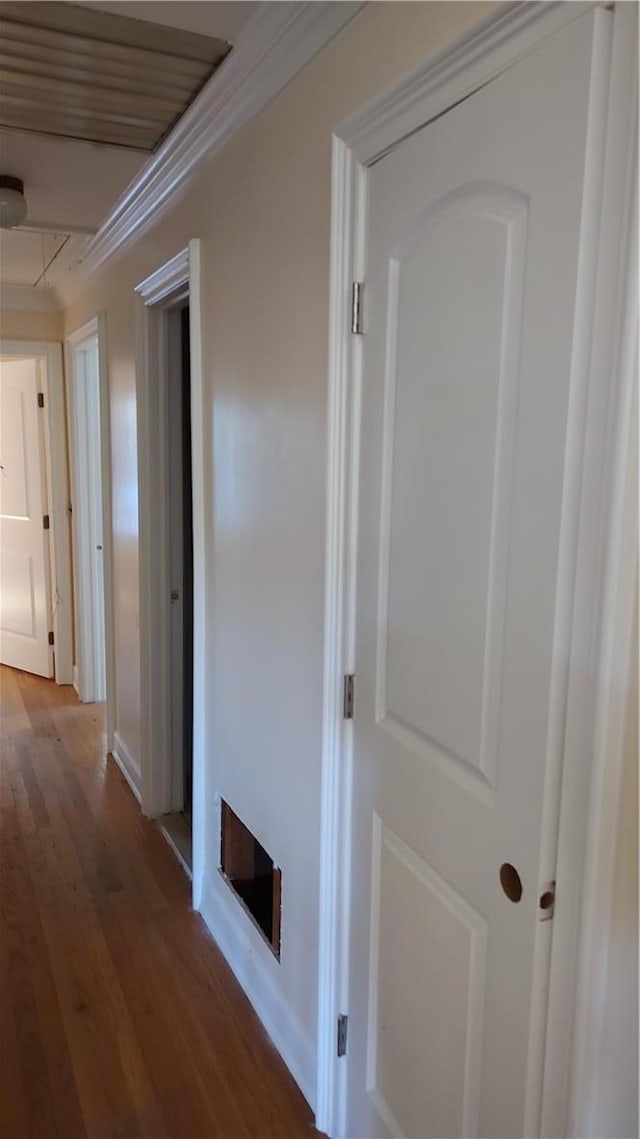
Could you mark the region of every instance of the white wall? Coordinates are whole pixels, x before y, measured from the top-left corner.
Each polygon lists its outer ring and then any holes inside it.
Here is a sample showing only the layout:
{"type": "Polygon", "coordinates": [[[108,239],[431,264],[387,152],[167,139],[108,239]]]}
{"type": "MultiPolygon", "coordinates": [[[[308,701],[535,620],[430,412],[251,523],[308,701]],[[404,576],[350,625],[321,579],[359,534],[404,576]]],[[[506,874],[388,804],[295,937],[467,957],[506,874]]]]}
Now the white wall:
{"type": "Polygon", "coordinates": [[[64,320],[62,311],[29,311],[17,310],[7,307],[2,307],[0,314],[0,334],[3,339],[14,340],[53,341],[61,341],[63,337],[64,320]]]}
{"type": "Polygon", "coordinates": [[[237,926],[250,939],[230,947],[247,982],[267,989],[285,1038],[279,1041],[309,1096],[313,1095],[316,1015],[319,811],[320,788],[331,127],[488,12],[484,3],[379,3],[368,6],[207,169],[170,213],[126,254],[89,283],[65,314],[69,332],[100,311],[106,310],[107,352],[112,396],[114,571],[118,735],[134,760],[139,754],[139,632],[136,416],[133,286],[196,236],[202,238],[204,375],[208,404],[205,431],[213,441],[213,469],[207,472],[206,520],[210,600],[208,648],[210,663],[207,813],[211,821],[206,860],[211,899],[224,904],[216,871],[218,856],[214,795],[221,792],[283,869],[282,961],[278,964],[238,910],[237,926]]]}
{"type": "MultiPolygon", "coordinates": [[[[206,533],[209,595],[208,650],[210,673],[206,808],[210,824],[205,865],[217,935],[222,938],[224,887],[219,886],[215,794],[223,794],[283,869],[282,961],[278,965],[238,910],[224,910],[238,928],[223,935],[249,988],[262,987],[289,1033],[278,1040],[308,1095],[312,1096],[316,1022],[319,801],[320,787],[331,129],[336,123],[486,14],[489,3],[372,3],[288,86],[275,103],[214,159],[177,204],[150,232],[87,284],[64,313],[67,334],[103,310],[106,314],[107,354],[111,391],[117,735],[135,763],[140,755],[140,674],[136,404],[133,287],[196,236],[202,239],[204,365],[206,399],[205,444],[212,444],[213,466],[206,473],[206,533]]],[[[634,869],[637,742],[630,737],[625,793],[623,797],[609,973],[609,1010],[603,1040],[598,1112],[600,1135],[631,1135],[633,1105],[628,1100],[638,1053],[633,1047],[637,993],[632,984],[637,953],[637,880],[634,869]]]]}

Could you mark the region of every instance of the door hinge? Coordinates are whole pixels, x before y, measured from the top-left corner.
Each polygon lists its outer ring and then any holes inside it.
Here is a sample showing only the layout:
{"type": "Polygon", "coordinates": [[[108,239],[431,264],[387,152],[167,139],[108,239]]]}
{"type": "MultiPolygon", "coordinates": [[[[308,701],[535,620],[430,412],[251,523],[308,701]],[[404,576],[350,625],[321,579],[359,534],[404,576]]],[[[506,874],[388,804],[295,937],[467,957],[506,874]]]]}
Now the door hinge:
{"type": "Polygon", "coordinates": [[[45,404],[44,398],[44,394],[42,392],[38,392],[37,397],[38,408],[44,408],[45,404]]]}
{"type": "Polygon", "coordinates": [[[43,517],[43,529],[48,530],[49,530],[50,526],[50,516],[46,513],[43,517]]]}
{"type": "Polygon", "coordinates": [[[343,719],[350,720],[354,718],[355,677],[354,674],[345,674],[343,684],[343,719]]]}
{"type": "Polygon", "coordinates": [[[55,645],[54,644],[54,633],[55,632],[51,631],[48,634],[48,644],[51,646],[55,645]]]}
{"type": "Polygon", "coordinates": [[[342,1057],[346,1055],[347,1047],[348,1016],[344,1014],[338,1015],[337,1026],[337,1056],[342,1057]]]}
{"type": "Polygon", "coordinates": [[[351,301],[351,333],[358,335],[363,335],[363,301],[364,285],[362,282],[352,282],[351,301]]]}

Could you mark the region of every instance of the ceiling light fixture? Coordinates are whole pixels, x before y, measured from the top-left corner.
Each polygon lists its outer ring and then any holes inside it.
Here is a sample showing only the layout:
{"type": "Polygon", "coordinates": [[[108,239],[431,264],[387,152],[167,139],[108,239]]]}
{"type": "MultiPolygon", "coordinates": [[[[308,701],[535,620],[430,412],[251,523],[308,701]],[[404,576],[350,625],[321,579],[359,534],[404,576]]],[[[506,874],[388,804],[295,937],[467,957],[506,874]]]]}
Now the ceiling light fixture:
{"type": "Polygon", "coordinates": [[[10,229],[22,224],[27,214],[27,204],[24,194],[24,185],[21,179],[7,175],[0,175],[0,229],[10,229]]]}

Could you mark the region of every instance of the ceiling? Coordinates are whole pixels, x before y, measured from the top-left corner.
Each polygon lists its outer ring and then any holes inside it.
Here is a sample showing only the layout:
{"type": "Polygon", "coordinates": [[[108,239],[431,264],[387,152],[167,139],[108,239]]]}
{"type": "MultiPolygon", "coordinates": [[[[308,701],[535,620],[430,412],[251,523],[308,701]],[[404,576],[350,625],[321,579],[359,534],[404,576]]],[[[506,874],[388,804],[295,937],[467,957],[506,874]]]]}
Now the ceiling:
{"type": "MultiPolygon", "coordinates": [[[[11,285],[29,285],[44,291],[74,265],[86,234],[95,232],[133,178],[138,174],[148,160],[148,137],[134,146],[115,146],[113,140],[87,141],[46,134],[16,126],[0,129],[0,172],[23,179],[29,212],[23,228],[0,235],[0,281],[3,291],[3,303],[7,303],[11,285]]],[[[259,5],[254,2],[206,0],[115,0],[111,1],[79,4],[50,4],[74,20],[74,9],[81,9],[89,19],[127,16],[135,31],[133,42],[155,41],[162,28],[172,28],[232,45],[259,5]]],[[[50,8],[48,4],[0,5],[0,15],[5,8],[50,8]]],[[[46,51],[43,61],[50,72],[53,56],[46,51]]],[[[0,61],[6,69],[5,48],[6,40],[4,35],[0,61]]],[[[211,61],[205,60],[208,74],[212,71],[211,61]]],[[[180,42],[195,44],[188,36],[180,42]]]]}
{"type": "Polygon", "coordinates": [[[0,230],[0,259],[3,280],[19,285],[46,286],[50,269],[70,239],[69,234],[48,232],[22,232],[15,230],[0,230]]]}
{"type": "Polygon", "coordinates": [[[218,37],[230,43],[235,43],[240,32],[258,7],[258,3],[247,0],[174,0],[103,0],[84,0],[81,6],[91,8],[205,35],[218,37]]]}
{"type": "Polygon", "coordinates": [[[226,41],[83,6],[49,0],[26,3],[2,1],[0,5],[0,125],[50,135],[153,151],[230,50],[226,41]]]}

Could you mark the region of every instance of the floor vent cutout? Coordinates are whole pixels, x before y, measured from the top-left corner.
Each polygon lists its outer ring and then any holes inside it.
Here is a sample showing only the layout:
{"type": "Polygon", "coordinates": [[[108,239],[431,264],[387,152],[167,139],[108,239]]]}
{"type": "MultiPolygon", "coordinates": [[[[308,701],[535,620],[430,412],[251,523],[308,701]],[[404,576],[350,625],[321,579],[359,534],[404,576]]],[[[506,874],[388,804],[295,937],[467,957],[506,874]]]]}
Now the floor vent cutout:
{"type": "Polygon", "coordinates": [[[280,956],[281,896],[281,870],[274,866],[273,860],[224,799],[221,802],[221,840],[220,871],[269,945],[278,960],[280,956]]]}

